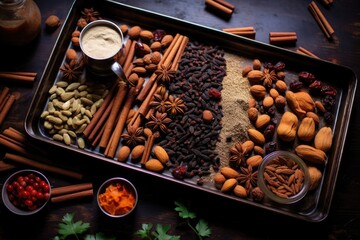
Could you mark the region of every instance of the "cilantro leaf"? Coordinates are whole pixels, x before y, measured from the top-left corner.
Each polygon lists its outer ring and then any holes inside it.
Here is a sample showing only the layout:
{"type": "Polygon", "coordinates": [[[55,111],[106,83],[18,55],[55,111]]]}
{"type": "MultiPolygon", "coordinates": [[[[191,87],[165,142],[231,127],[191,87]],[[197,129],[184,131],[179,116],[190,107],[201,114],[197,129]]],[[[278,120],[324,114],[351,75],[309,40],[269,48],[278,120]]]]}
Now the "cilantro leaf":
{"type": "Polygon", "coordinates": [[[151,230],[153,226],[152,224],[142,224],[142,229],[139,229],[135,234],[140,237],[143,238],[149,238],[149,237],[151,234],[151,230]]]}
{"type": "Polygon", "coordinates": [[[157,238],[155,239],[162,240],[180,240],[180,236],[172,236],[167,234],[171,227],[171,225],[165,225],[157,224],[156,227],[156,231],[152,234],[157,238]]]}
{"type": "Polygon", "coordinates": [[[175,201],[175,205],[178,206],[174,209],[178,212],[179,212],[179,216],[184,219],[188,219],[188,218],[192,219],[196,218],[196,214],[193,212],[189,211],[185,205],[179,202],[175,201]]]}
{"type": "Polygon", "coordinates": [[[202,219],[200,219],[195,228],[196,228],[196,229],[198,233],[198,235],[202,236],[203,237],[210,237],[211,234],[211,230],[208,226],[207,222],[206,222],[202,219]]]}
{"type": "Polygon", "coordinates": [[[96,233],[94,237],[94,235],[86,235],[84,239],[85,240],[114,240],[117,238],[108,238],[102,233],[96,233]]]}
{"type": "Polygon", "coordinates": [[[70,214],[68,213],[66,214],[65,214],[62,220],[62,223],[59,224],[59,228],[58,232],[60,236],[58,237],[61,239],[65,239],[69,236],[73,235],[78,236],[76,235],[81,234],[88,230],[90,226],[89,223],[85,223],[81,221],[78,221],[74,223],[73,218],[74,218],[74,214],[70,214]]]}

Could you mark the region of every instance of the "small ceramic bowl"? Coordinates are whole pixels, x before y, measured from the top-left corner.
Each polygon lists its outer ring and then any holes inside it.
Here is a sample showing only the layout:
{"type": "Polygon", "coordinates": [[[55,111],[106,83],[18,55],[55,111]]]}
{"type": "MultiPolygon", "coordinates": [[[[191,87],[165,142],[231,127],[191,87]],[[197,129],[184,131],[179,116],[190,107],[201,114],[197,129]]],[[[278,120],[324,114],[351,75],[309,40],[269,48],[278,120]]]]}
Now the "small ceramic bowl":
{"type": "Polygon", "coordinates": [[[300,201],[306,194],[309,188],[310,179],[307,167],[303,160],[293,153],[285,151],[275,151],[265,156],[259,168],[258,175],[258,185],[267,197],[278,203],[285,204],[291,204],[300,201]]]}
{"type": "Polygon", "coordinates": [[[124,178],[119,177],[115,177],[107,180],[99,187],[97,194],[97,202],[100,209],[103,213],[110,217],[119,218],[124,217],[130,214],[136,207],[138,200],[138,195],[137,191],[135,187],[131,182],[124,178]]]}
{"type": "Polygon", "coordinates": [[[50,198],[51,194],[51,187],[49,181],[45,175],[38,171],[29,169],[25,169],[16,172],[11,175],[5,182],[2,189],[2,199],[4,203],[8,210],[17,215],[21,215],[23,216],[35,214],[44,208],[48,202],[50,198]]]}

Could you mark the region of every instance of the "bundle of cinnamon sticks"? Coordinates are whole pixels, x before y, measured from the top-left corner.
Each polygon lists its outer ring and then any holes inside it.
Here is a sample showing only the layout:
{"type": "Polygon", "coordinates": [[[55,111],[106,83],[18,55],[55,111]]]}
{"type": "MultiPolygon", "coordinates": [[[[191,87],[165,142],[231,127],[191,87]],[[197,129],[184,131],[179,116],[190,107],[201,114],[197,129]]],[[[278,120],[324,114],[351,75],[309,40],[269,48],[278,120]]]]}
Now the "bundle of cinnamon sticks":
{"type": "Polygon", "coordinates": [[[13,168],[17,165],[23,165],[31,167],[60,175],[61,175],[79,180],[83,178],[83,174],[45,163],[44,157],[38,152],[35,149],[27,140],[26,136],[19,131],[11,127],[9,127],[3,131],[0,135],[0,144],[7,149],[2,161],[0,161],[0,171],[8,170],[13,168]]]}
{"type": "Polygon", "coordinates": [[[51,189],[51,202],[53,203],[57,203],[67,201],[85,198],[94,196],[93,195],[93,187],[92,183],[78,183],[80,184],[69,185],[60,187],[56,187],[51,189]]]}
{"type": "Polygon", "coordinates": [[[292,44],[296,43],[297,39],[297,35],[296,32],[270,32],[269,35],[269,40],[270,44],[277,45],[285,45],[292,44]]]}

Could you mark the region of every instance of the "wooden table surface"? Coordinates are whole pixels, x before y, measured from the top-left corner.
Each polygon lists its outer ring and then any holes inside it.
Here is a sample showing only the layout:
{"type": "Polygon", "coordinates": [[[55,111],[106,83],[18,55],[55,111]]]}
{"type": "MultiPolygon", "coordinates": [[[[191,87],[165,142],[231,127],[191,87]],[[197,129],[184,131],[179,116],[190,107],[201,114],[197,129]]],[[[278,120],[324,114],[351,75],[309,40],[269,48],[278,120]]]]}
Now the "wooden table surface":
{"type": "MultiPolygon", "coordinates": [[[[52,239],[57,233],[57,227],[65,213],[75,213],[75,218],[90,223],[92,233],[102,232],[120,239],[137,239],[134,235],[135,231],[141,228],[141,223],[169,224],[173,226],[172,233],[181,235],[183,239],[196,239],[189,229],[175,227],[180,221],[174,209],[174,201],[179,200],[187,204],[202,218],[208,222],[212,232],[211,239],[342,239],[360,239],[360,233],[360,177],[360,165],[359,161],[360,151],[360,95],[356,94],[343,156],[340,167],[334,195],[329,215],[325,220],[319,223],[310,223],[231,202],[175,184],[168,183],[121,169],[110,169],[103,165],[91,161],[78,167],[89,172],[91,179],[98,183],[107,178],[120,175],[129,178],[138,188],[141,193],[137,209],[131,217],[124,219],[110,219],[102,215],[97,207],[95,198],[52,205],[39,215],[32,217],[16,217],[6,211],[3,205],[0,209],[0,239],[52,239]]],[[[296,31],[298,36],[296,46],[286,48],[294,50],[301,45],[321,58],[351,68],[359,77],[360,73],[360,7],[356,0],[334,0],[334,5],[327,9],[318,4],[335,30],[334,41],[327,40],[307,9],[310,0],[300,0],[296,1],[280,0],[269,1],[235,0],[229,1],[237,7],[231,18],[226,20],[206,10],[204,1],[184,0],[180,1],[164,0],[123,0],[124,3],[218,29],[229,27],[254,26],[256,30],[256,40],[268,44],[268,32],[273,31],[296,31]]],[[[24,118],[42,73],[60,32],[60,28],[51,34],[44,31],[44,23],[47,16],[55,14],[64,22],[72,4],[72,0],[53,1],[37,0],[42,16],[42,30],[39,38],[33,48],[21,52],[2,50],[0,61],[0,71],[30,71],[37,72],[38,76],[34,84],[0,83],[7,86],[21,97],[15,103],[1,127],[4,129],[10,126],[24,132],[24,118]]],[[[49,175],[53,184],[72,181],[49,175]]],[[[11,172],[1,172],[0,179],[4,180],[11,172]]],[[[62,156],[62,152],[56,152],[58,156],[71,159],[79,156],[62,156]]]]}

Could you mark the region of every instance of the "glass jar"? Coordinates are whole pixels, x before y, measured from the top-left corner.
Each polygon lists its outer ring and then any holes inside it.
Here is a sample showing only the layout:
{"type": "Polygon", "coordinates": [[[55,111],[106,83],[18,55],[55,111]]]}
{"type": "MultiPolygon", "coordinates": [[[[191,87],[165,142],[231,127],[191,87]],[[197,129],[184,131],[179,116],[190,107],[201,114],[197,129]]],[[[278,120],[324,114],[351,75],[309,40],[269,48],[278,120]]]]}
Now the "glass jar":
{"type": "Polygon", "coordinates": [[[268,198],[278,203],[285,204],[290,204],[298,202],[306,195],[309,188],[310,178],[306,163],[296,155],[290,152],[284,151],[275,151],[270,153],[264,157],[262,162],[259,167],[258,174],[258,185],[260,188],[268,198]],[[298,174],[294,172],[298,170],[298,174]],[[281,188],[284,193],[281,193],[281,188]],[[290,176],[294,174],[293,178],[290,176]],[[285,194],[290,193],[289,196],[285,194]],[[291,177],[293,180],[290,180],[291,177]]]}
{"type": "Polygon", "coordinates": [[[41,14],[39,8],[33,0],[0,0],[0,44],[8,46],[21,46],[31,42],[39,34],[41,27],[41,14]]]}

